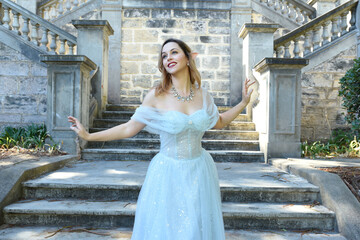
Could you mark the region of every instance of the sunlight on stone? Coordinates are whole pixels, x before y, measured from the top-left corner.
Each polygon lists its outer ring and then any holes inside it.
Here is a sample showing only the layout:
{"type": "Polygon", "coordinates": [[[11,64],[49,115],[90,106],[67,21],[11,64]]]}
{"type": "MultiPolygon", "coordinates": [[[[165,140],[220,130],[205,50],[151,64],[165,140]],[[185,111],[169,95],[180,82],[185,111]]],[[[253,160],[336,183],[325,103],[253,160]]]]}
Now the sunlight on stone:
{"type": "Polygon", "coordinates": [[[37,235],[38,235],[38,233],[34,231],[23,231],[21,232],[16,234],[16,239],[29,239],[29,237],[33,237],[37,235]]]}
{"type": "Polygon", "coordinates": [[[48,179],[64,179],[76,177],[84,176],[88,175],[85,173],[69,172],[56,172],[48,176],[48,179]]]}
{"type": "Polygon", "coordinates": [[[113,169],[110,169],[105,172],[108,174],[120,174],[118,175],[123,174],[127,174],[130,172],[126,171],[121,171],[113,169]]]}
{"type": "Polygon", "coordinates": [[[10,162],[2,161],[1,163],[0,161],[0,166],[5,166],[13,164],[14,163],[10,162]]]}

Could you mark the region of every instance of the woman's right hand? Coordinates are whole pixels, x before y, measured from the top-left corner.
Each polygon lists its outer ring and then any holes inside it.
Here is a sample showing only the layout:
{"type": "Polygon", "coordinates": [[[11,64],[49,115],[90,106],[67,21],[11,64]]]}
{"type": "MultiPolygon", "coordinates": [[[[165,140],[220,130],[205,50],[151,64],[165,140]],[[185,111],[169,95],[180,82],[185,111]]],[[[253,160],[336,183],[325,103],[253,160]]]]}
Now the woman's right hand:
{"type": "Polygon", "coordinates": [[[82,124],[81,124],[77,118],[70,116],[68,117],[68,121],[72,123],[72,127],[71,125],[70,129],[77,133],[79,137],[85,140],[88,138],[89,134],[85,129],[82,124]]]}

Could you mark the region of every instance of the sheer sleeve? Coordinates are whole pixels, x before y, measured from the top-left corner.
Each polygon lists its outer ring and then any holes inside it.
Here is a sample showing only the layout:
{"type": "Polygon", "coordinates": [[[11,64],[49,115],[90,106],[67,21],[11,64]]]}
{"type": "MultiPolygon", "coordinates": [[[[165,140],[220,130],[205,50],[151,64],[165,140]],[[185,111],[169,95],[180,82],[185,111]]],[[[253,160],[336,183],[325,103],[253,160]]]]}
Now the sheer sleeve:
{"type": "Polygon", "coordinates": [[[145,106],[141,106],[137,108],[135,112],[131,118],[133,120],[146,124],[145,128],[143,129],[151,133],[157,134],[161,134],[162,132],[171,133],[177,133],[176,129],[174,129],[173,124],[169,119],[166,119],[166,115],[161,111],[155,108],[145,106]]]}
{"type": "Polygon", "coordinates": [[[217,122],[219,118],[219,114],[217,106],[215,105],[213,97],[210,94],[207,90],[203,88],[204,99],[205,109],[209,117],[209,122],[207,128],[208,129],[210,129],[214,127],[217,122]]]}

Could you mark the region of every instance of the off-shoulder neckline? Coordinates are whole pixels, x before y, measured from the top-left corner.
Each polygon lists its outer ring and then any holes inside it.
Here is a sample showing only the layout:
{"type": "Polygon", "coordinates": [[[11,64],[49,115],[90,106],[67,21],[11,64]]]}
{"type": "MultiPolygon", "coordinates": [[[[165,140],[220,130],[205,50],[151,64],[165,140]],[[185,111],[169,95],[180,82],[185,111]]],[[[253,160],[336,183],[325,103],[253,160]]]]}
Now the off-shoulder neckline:
{"type": "Polygon", "coordinates": [[[140,107],[146,108],[154,110],[158,112],[175,112],[180,113],[184,115],[189,117],[195,114],[196,113],[201,111],[205,109],[206,102],[205,100],[206,88],[205,90],[202,86],[201,88],[202,94],[202,106],[201,108],[196,110],[192,113],[191,114],[187,114],[183,112],[177,110],[173,110],[161,109],[153,107],[148,106],[140,105],[140,107]]]}

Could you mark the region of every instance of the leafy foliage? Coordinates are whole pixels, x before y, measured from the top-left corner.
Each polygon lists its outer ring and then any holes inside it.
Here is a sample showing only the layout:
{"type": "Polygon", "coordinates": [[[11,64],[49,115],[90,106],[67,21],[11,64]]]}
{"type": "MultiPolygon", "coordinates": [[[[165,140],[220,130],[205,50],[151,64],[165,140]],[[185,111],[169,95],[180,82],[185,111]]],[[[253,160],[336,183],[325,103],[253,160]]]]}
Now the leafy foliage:
{"type": "Polygon", "coordinates": [[[347,109],[347,113],[345,117],[346,120],[350,125],[356,136],[360,137],[360,58],[354,60],[354,66],[346,72],[345,76],[340,79],[341,86],[339,92],[339,96],[342,96],[343,102],[343,106],[347,109]]]}
{"type": "Polygon", "coordinates": [[[310,143],[306,141],[302,143],[302,157],[310,157],[314,159],[316,158],[323,157],[329,158],[336,157],[360,157],[360,142],[357,138],[355,134],[350,131],[338,130],[334,130],[330,140],[326,142],[317,141],[310,143]]]}
{"type": "Polygon", "coordinates": [[[26,127],[6,127],[0,135],[0,147],[8,149],[15,147],[19,147],[29,149],[33,149],[41,151],[47,151],[51,153],[55,153],[55,152],[59,151],[59,145],[55,143],[52,138],[47,131],[46,125],[42,124],[43,125],[37,125],[33,124],[26,127]],[[47,144],[45,139],[49,139],[53,144],[47,144]]]}

